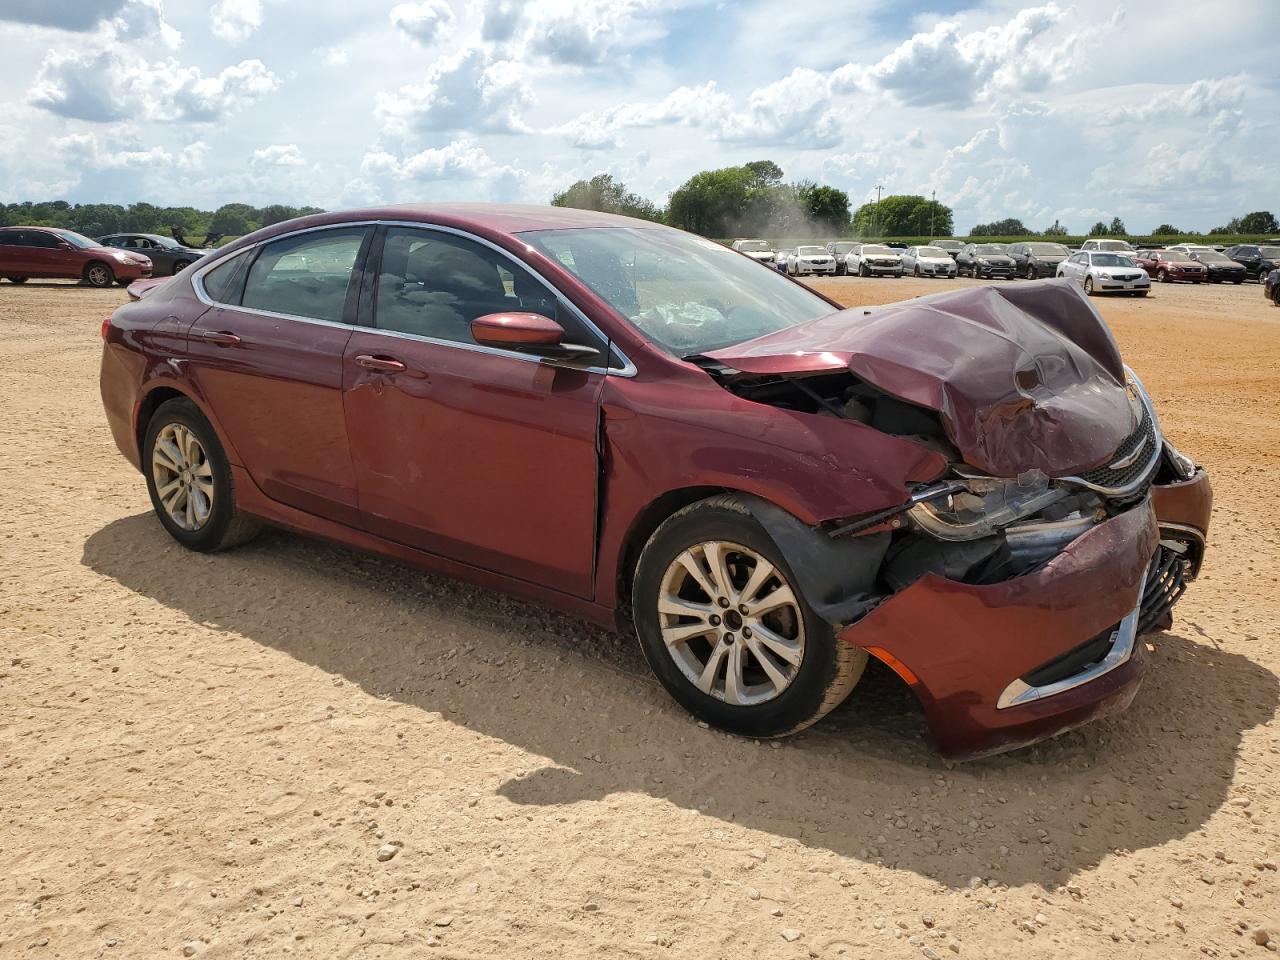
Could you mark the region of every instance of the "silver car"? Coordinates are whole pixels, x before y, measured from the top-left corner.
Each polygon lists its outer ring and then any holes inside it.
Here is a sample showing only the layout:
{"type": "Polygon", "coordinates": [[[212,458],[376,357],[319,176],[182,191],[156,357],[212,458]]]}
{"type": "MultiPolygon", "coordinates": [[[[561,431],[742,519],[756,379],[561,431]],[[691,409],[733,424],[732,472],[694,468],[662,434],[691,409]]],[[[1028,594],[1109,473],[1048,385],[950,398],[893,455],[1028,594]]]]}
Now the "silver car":
{"type": "Polygon", "coordinates": [[[815,245],[798,246],[787,258],[787,273],[792,276],[801,276],[813,274],[827,274],[834,275],[836,271],[835,259],[824,247],[815,245]]]}
{"type": "Polygon", "coordinates": [[[946,249],[936,246],[917,246],[908,248],[902,255],[903,271],[917,277],[940,277],[955,278],[957,271],[956,264],[946,249]]]}
{"type": "Polygon", "coordinates": [[[1056,276],[1069,278],[1081,283],[1086,294],[1113,292],[1145,297],[1149,291],[1151,283],[1149,275],[1130,257],[1119,253],[1079,251],[1058,265],[1056,276]]]}
{"type": "Polygon", "coordinates": [[[874,275],[885,275],[901,277],[903,272],[902,256],[899,251],[884,245],[876,244],[861,244],[856,246],[845,255],[846,273],[866,277],[874,275]]]}

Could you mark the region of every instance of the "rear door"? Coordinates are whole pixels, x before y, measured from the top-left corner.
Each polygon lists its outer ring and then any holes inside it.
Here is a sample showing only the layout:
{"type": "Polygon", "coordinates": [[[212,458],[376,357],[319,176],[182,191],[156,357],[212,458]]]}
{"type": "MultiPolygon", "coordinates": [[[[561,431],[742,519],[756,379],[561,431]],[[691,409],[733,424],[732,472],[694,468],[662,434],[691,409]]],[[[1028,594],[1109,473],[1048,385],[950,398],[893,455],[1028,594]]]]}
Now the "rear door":
{"type": "Polygon", "coordinates": [[[362,304],[361,324],[346,347],[344,365],[345,406],[363,525],[377,535],[465,563],[583,597],[591,597],[597,502],[599,397],[606,371],[552,366],[526,354],[476,345],[469,324],[480,315],[510,311],[537,312],[556,320],[566,331],[566,341],[598,346],[602,366],[609,348],[588,323],[547,285],[497,248],[454,231],[389,225],[380,241],[377,266],[371,269],[362,304]]]}
{"type": "Polygon", "coordinates": [[[199,276],[200,289],[213,304],[188,330],[189,374],[209,404],[244,467],[267,496],[297,509],[350,525],[357,524],[356,484],[349,453],[342,394],[342,356],[351,332],[358,297],[359,269],[372,229],[361,225],[312,230],[277,239],[199,276]]]}

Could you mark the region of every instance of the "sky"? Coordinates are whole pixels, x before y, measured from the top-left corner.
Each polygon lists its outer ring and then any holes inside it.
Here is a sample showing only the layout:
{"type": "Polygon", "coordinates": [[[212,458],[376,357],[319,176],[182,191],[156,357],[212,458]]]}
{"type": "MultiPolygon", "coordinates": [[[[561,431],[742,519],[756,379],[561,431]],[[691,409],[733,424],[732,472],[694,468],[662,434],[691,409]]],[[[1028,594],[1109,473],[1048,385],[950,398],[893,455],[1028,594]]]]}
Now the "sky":
{"type": "Polygon", "coordinates": [[[850,2],[655,0],[0,0],[0,201],[145,202],[211,209],[228,202],[352,207],[384,202],[459,200],[543,202],[576,180],[607,172],[658,203],[696,171],[770,158],[792,179],[809,178],[847,190],[854,206],[882,192],[930,194],[955,209],[957,228],[1013,216],[1037,230],[1057,220],[1076,233],[1118,215],[1135,234],[1167,222],[1187,231],[1207,230],[1253,209],[1280,212],[1280,70],[1275,59],[1276,0],[1117,2],[1049,2],[861,0],[850,2]]]}

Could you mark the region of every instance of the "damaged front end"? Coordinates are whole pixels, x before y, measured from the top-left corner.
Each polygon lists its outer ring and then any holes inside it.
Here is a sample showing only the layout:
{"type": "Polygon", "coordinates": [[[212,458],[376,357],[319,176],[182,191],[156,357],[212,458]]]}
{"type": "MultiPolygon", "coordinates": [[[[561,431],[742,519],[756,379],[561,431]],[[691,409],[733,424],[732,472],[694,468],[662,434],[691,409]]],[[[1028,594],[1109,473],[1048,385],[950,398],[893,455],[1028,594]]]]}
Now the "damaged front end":
{"type": "Polygon", "coordinates": [[[983,293],[967,316],[952,294],[946,311],[926,310],[916,316],[963,318],[954,334],[998,327],[995,362],[979,346],[954,347],[926,373],[903,367],[904,351],[884,324],[869,338],[852,325],[835,350],[768,353],[749,344],[699,361],[727,389],[751,400],[815,415],[855,420],[942,453],[950,465],[945,475],[906,492],[902,504],[812,527],[761,501],[751,507],[785,553],[810,604],[851,642],[889,664],[918,694],[943,753],[967,759],[1021,746],[1122,708],[1134,697],[1141,676],[1144,633],[1171,626],[1171,608],[1200,569],[1212,497],[1205,474],[1164,439],[1154,407],[1142,384],[1120,362],[1108,335],[1092,326],[1065,292],[1046,341],[1045,319],[983,293]],[[1056,356],[1047,343],[1064,343],[1056,356]]]}

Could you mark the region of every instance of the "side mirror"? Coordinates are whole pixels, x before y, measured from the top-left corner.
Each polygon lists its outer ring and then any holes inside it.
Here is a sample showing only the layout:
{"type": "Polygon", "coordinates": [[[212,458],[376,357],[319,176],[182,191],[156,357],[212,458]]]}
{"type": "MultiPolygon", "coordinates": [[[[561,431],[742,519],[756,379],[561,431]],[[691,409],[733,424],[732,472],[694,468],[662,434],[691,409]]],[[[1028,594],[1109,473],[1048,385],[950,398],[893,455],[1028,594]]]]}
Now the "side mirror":
{"type": "Polygon", "coordinates": [[[67,241],[63,240],[58,240],[58,249],[63,250],[71,250],[75,249],[72,244],[67,241]]]}
{"type": "Polygon", "coordinates": [[[563,343],[564,330],[556,321],[539,314],[527,312],[511,312],[484,315],[471,320],[471,334],[476,343],[485,346],[534,354],[552,361],[579,362],[597,358],[600,352],[594,347],[563,343]]]}

